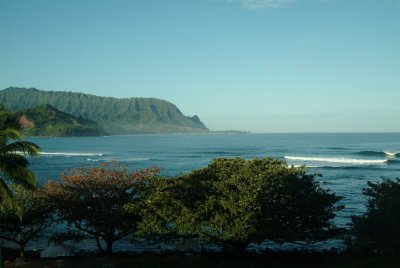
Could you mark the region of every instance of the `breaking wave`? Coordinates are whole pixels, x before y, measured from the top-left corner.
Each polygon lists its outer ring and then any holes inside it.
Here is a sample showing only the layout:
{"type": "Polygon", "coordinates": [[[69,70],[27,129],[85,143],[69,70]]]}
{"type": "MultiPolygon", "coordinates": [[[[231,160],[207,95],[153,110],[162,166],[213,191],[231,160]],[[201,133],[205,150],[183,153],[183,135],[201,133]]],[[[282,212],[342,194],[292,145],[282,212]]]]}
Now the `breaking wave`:
{"type": "Polygon", "coordinates": [[[400,152],[386,151],[384,151],[385,155],[390,156],[396,156],[396,157],[400,156],[400,152]]]}
{"type": "Polygon", "coordinates": [[[358,155],[369,156],[374,156],[391,157],[400,157],[400,152],[395,151],[391,151],[387,150],[389,151],[362,151],[357,153],[358,155]]]}
{"type": "Polygon", "coordinates": [[[284,156],[285,159],[290,160],[302,161],[317,162],[325,162],[334,163],[347,164],[368,165],[374,165],[383,164],[387,163],[387,159],[380,160],[380,159],[369,160],[365,159],[360,159],[340,158],[319,157],[309,157],[289,156],[284,156]]]}
{"type": "Polygon", "coordinates": [[[69,152],[40,152],[40,155],[51,156],[102,156],[105,154],[99,153],[87,153],[69,152]]]}

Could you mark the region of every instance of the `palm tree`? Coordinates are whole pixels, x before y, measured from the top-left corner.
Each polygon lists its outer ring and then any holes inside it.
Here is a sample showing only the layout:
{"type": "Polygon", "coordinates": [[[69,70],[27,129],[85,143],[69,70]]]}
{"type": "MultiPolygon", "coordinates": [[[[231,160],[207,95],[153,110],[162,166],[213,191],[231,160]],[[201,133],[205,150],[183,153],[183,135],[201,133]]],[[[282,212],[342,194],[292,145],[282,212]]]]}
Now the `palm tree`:
{"type": "Polygon", "coordinates": [[[27,155],[34,156],[38,155],[40,147],[35,144],[27,141],[21,140],[21,136],[18,125],[12,122],[11,117],[11,113],[7,111],[4,107],[0,105],[0,202],[5,202],[11,205],[13,204],[12,194],[6,182],[13,182],[20,184],[29,189],[34,189],[36,186],[36,182],[34,174],[28,167],[29,162],[26,158],[27,155]]]}

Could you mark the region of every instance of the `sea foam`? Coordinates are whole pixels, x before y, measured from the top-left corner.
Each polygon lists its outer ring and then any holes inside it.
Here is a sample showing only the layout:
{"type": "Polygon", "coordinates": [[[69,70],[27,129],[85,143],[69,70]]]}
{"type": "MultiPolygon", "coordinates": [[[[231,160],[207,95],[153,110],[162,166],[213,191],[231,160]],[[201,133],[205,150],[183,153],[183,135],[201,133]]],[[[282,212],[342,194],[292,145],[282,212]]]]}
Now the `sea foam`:
{"type": "Polygon", "coordinates": [[[378,159],[370,160],[364,159],[360,159],[340,158],[320,157],[313,157],[293,156],[285,156],[284,158],[288,160],[304,161],[317,162],[322,162],[337,163],[348,164],[369,165],[384,164],[388,162],[385,158],[384,160],[378,159]]]}
{"type": "Polygon", "coordinates": [[[394,157],[395,156],[400,156],[400,152],[392,151],[384,151],[384,155],[385,154],[388,156],[394,157]]]}
{"type": "Polygon", "coordinates": [[[69,152],[40,152],[40,155],[58,156],[102,156],[105,154],[99,153],[87,153],[69,152]]]}
{"type": "Polygon", "coordinates": [[[386,151],[362,151],[357,153],[358,155],[367,156],[373,156],[390,157],[395,157],[400,156],[400,152],[396,151],[392,151],[386,150],[388,151],[384,150],[386,151]]]}

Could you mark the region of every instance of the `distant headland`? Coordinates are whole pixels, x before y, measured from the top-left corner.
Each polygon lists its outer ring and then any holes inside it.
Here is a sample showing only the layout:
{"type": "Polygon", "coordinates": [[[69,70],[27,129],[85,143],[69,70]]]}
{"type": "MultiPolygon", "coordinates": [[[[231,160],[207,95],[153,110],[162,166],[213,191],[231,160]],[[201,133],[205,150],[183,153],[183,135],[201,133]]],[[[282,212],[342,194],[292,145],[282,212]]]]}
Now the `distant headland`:
{"type": "Polygon", "coordinates": [[[186,116],[173,104],[164,100],[153,98],[121,98],[103,97],[81,93],[61,91],[44,91],[33,88],[10,87],[0,91],[0,103],[15,113],[18,121],[28,135],[41,136],[73,136],[102,135],[106,133],[110,135],[131,134],[160,134],[183,133],[211,133],[209,129],[202,123],[198,116],[186,116]]]}

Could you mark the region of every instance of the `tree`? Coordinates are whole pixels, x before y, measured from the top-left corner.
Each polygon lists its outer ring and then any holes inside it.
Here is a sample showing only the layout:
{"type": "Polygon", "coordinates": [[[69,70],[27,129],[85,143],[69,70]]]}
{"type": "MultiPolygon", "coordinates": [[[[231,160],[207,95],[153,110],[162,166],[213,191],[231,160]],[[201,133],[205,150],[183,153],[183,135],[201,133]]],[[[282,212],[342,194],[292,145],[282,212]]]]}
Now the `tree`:
{"type": "Polygon", "coordinates": [[[7,202],[8,204],[12,204],[12,193],[7,184],[7,181],[11,181],[20,184],[29,189],[34,189],[36,184],[34,173],[27,168],[29,163],[25,157],[25,155],[35,156],[39,153],[39,148],[36,144],[26,141],[21,141],[21,136],[18,130],[18,126],[11,121],[11,115],[4,107],[0,105],[0,201],[7,202]]]}
{"type": "Polygon", "coordinates": [[[362,216],[353,216],[350,228],[351,236],[348,241],[349,248],[356,251],[369,254],[374,253],[387,254],[389,255],[400,254],[400,179],[394,180],[385,179],[381,182],[374,183],[368,181],[368,187],[363,190],[363,194],[370,197],[366,206],[367,210],[362,216]]]}
{"type": "Polygon", "coordinates": [[[166,221],[161,221],[160,225],[174,227],[174,232],[188,236],[193,235],[221,245],[225,248],[236,251],[244,251],[250,242],[260,242],[267,239],[278,242],[291,242],[302,241],[310,243],[326,239],[335,236],[337,230],[332,221],[336,211],[343,207],[334,204],[342,198],[326,190],[320,188],[313,175],[307,175],[304,167],[297,168],[288,166],[283,160],[269,158],[246,160],[240,158],[228,159],[222,158],[213,160],[208,167],[178,177],[172,189],[172,196],[171,208],[175,210],[175,216],[170,219],[170,224],[166,225],[166,221]]]}
{"type": "Polygon", "coordinates": [[[136,231],[140,217],[140,213],[127,213],[124,207],[128,204],[140,208],[144,199],[143,194],[147,184],[147,180],[156,176],[158,169],[154,168],[138,170],[134,172],[130,172],[123,166],[113,163],[111,164],[102,164],[98,167],[82,168],[77,168],[61,174],[61,183],[50,181],[47,186],[50,196],[55,204],[59,215],[61,219],[67,222],[69,226],[74,226],[78,232],[78,236],[95,239],[100,252],[108,254],[112,254],[112,247],[114,242],[136,231]],[[101,237],[106,242],[106,249],[102,248],[100,241],[101,237]]]}
{"type": "Polygon", "coordinates": [[[27,242],[38,236],[39,233],[54,223],[53,214],[53,209],[43,190],[29,190],[20,185],[12,184],[10,187],[14,197],[14,202],[22,212],[21,217],[18,217],[16,211],[16,206],[11,206],[6,202],[0,203],[0,238],[17,244],[19,247],[19,254],[22,259],[24,256],[25,246],[27,242]]]}
{"type": "Polygon", "coordinates": [[[141,206],[134,204],[128,204],[125,208],[126,211],[131,214],[140,215],[141,219],[138,224],[137,236],[145,237],[149,240],[159,241],[163,241],[170,238],[175,238],[178,236],[183,236],[182,232],[178,235],[176,232],[176,228],[172,224],[178,215],[181,207],[175,191],[177,183],[181,182],[176,178],[149,178],[143,197],[145,197],[141,206]]]}

